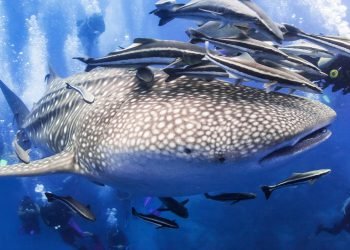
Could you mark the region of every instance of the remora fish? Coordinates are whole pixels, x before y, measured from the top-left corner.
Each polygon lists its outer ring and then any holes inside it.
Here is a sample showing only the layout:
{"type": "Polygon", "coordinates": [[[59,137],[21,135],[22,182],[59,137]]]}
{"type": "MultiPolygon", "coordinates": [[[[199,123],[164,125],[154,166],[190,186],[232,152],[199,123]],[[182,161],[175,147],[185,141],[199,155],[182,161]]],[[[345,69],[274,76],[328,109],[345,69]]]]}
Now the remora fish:
{"type": "Polygon", "coordinates": [[[185,33],[189,35],[190,30],[194,30],[207,35],[207,36],[216,38],[229,37],[236,37],[243,33],[245,33],[235,26],[231,24],[228,24],[225,26],[223,28],[221,22],[217,21],[209,21],[198,27],[196,29],[190,28],[185,33]]]}
{"type": "Polygon", "coordinates": [[[279,68],[277,69],[285,68],[297,73],[302,72],[315,76],[319,78],[324,78],[328,76],[328,75],[321,71],[318,67],[314,65],[310,62],[299,57],[293,56],[288,56],[288,58],[283,60],[272,60],[275,58],[257,58],[257,61],[260,63],[270,67],[279,68]]]}
{"type": "Polygon", "coordinates": [[[285,29],[286,27],[287,35],[289,36],[293,36],[297,38],[304,39],[314,43],[325,48],[329,51],[334,54],[340,54],[346,56],[350,56],[350,42],[348,39],[339,37],[326,36],[322,36],[318,35],[308,34],[293,26],[288,24],[284,24],[285,29]]]}
{"type": "Polygon", "coordinates": [[[182,18],[200,21],[202,22],[211,21],[219,21],[223,24],[220,26],[224,26],[227,24],[237,24],[239,25],[248,23],[250,27],[257,27],[257,29],[264,29],[271,33],[277,41],[283,41],[283,34],[279,29],[268,17],[262,10],[248,1],[232,0],[192,0],[183,6],[171,9],[158,9],[153,11],[154,14],[161,18],[159,24],[161,26],[176,18],[182,18]]]}
{"type": "MultiPolygon", "coordinates": [[[[270,83],[265,85],[268,92],[272,90],[276,87],[284,87],[315,93],[322,93],[322,89],[315,84],[311,82],[307,79],[297,74],[283,70],[266,66],[258,63],[246,53],[239,56],[228,58],[221,56],[212,54],[209,50],[207,50],[207,59],[221,67],[226,70],[229,74],[233,74],[233,78],[238,78],[253,80],[261,82],[270,83]]],[[[206,47],[208,48],[208,41],[206,47]]]]}
{"type": "Polygon", "coordinates": [[[69,196],[64,196],[66,197],[56,195],[52,193],[45,192],[45,195],[49,203],[50,202],[57,201],[61,202],[71,209],[74,212],[78,214],[84,218],[91,221],[95,221],[97,219],[96,218],[89,208],[81,204],[81,203],[69,196]]]}
{"type": "Polygon", "coordinates": [[[286,53],[290,55],[299,56],[308,56],[314,58],[333,58],[335,55],[324,48],[315,44],[303,42],[304,43],[297,43],[282,47],[278,48],[281,50],[286,53]]]}
{"type": "Polygon", "coordinates": [[[210,195],[207,193],[204,194],[207,199],[208,199],[225,202],[230,201],[234,204],[240,201],[245,200],[254,199],[256,198],[256,194],[252,193],[226,193],[215,195],[210,195]]]}
{"type": "Polygon", "coordinates": [[[277,48],[267,43],[256,40],[249,37],[243,33],[240,34],[235,37],[218,38],[214,38],[193,29],[186,30],[187,35],[191,38],[193,42],[203,42],[208,41],[217,47],[227,50],[231,52],[246,52],[254,56],[263,57],[275,58],[278,60],[287,59],[288,55],[281,51],[277,48]]]}
{"type": "MultiPolygon", "coordinates": [[[[184,77],[169,84],[165,82],[167,76],[164,72],[156,70],[152,88],[144,90],[134,73],[127,69],[111,69],[107,68],[79,74],[64,79],[56,78],[49,83],[45,94],[25,119],[22,127],[34,145],[50,153],[45,158],[25,164],[10,165],[0,168],[0,176],[33,176],[57,173],[68,173],[82,175],[96,182],[115,187],[128,193],[148,196],[167,197],[200,194],[216,190],[230,190],[234,180],[249,172],[248,180],[252,173],[260,173],[257,168],[264,157],[286,147],[284,157],[295,152],[296,146],[299,152],[304,151],[299,147],[308,135],[315,134],[315,146],[317,141],[317,131],[328,126],[336,116],[332,109],[319,102],[303,98],[275,93],[267,93],[261,90],[244,86],[236,86],[216,80],[210,82],[184,77]],[[80,96],[66,89],[67,82],[88,90],[96,99],[93,104],[87,104],[80,96]]],[[[18,97],[12,92],[7,97],[11,106],[16,105],[18,97]]]]}
{"type": "Polygon", "coordinates": [[[166,79],[167,82],[172,81],[182,76],[197,77],[201,79],[212,80],[216,78],[228,78],[229,76],[228,74],[225,70],[218,66],[214,64],[207,62],[203,62],[203,63],[196,65],[191,66],[187,66],[183,68],[168,68],[163,70],[163,71],[170,76],[166,79]]]}
{"type": "Polygon", "coordinates": [[[269,198],[271,194],[274,190],[289,186],[296,186],[302,184],[309,183],[313,183],[318,179],[323,176],[330,173],[332,171],[329,169],[319,169],[321,170],[316,170],[303,173],[295,173],[290,177],[287,179],[275,185],[269,186],[262,186],[261,188],[265,195],[266,199],[270,199],[269,198]]]}
{"type": "Polygon", "coordinates": [[[275,40],[277,37],[281,42],[284,39],[283,34],[278,25],[270,19],[270,17],[257,5],[250,0],[239,0],[242,2],[257,13],[261,22],[260,26],[263,25],[268,29],[264,29],[258,26],[256,30],[259,32],[263,31],[266,36],[271,37],[271,40],[275,40]]]}
{"type": "Polygon", "coordinates": [[[75,58],[87,64],[86,72],[96,67],[144,67],[150,65],[168,65],[175,62],[189,64],[189,65],[199,63],[205,55],[205,50],[201,47],[188,43],[176,41],[141,38],[136,38],[133,45],[129,46],[129,47],[119,51],[113,52],[104,57],[98,58],[75,58]]]}
{"type": "Polygon", "coordinates": [[[178,224],[173,220],[171,220],[164,218],[151,214],[146,214],[138,213],[135,208],[132,208],[132,214],[137,217],[142,219],[143,220],[151,223],[157,225],[157,229],[162,228],[172,228],[176,229],[179,228],[178,224]]]}
{"type": "Polygon", "coordinates": [[[156,210],[161,211],[170,211],[175,214],[181,217],[186,218],[189,216],[187,208],[185,206],[189,201],[189,199],[187,199],[181,202],[179,202],[175,199],[170,197],[159,197],[159,200],[164,204],[165,208],[163,207],[162,207],[156,210]]]}

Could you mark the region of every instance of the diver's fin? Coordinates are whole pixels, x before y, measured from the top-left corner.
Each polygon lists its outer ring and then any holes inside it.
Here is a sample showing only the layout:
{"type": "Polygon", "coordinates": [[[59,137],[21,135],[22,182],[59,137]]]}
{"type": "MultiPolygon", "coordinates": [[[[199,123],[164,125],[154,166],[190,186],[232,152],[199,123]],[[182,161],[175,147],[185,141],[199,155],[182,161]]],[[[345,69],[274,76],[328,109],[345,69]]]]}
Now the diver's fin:
{"type": "Polygon", "coordinates": [[[274,189],[272,189],[268,186],[262,186],[261,188],[265,195],[266,200],[268,200],[271,195],[271,194],[273,190],[274,189]]]}
{"type": "Polygon", "coordinates": [[[26,117],[28,116],[29,112],[28,108],[26,106],[20,98],[12,91],[0,80],[0,88],[2,91],[8,104],[14,115],[18,128],[22,128],[26,117]]]}
{"type": "Polygon", "coordinates": [[[51,65],[48,66],[49,72],[45,77],[45,80],[47,84],[47,85],[52,84],[50,83],[56,79],[59,79],[60,78],[55,72],[51,66],[51,65]]]}
{"type": "Polygon", "coordinates": [[[64,151],[60,153],[40,160],[34,161],[28,164],[23,163],[19,164],[10,165],[0,168],[0,176],[25,176],[44,175],[48,174],[70,172],[74,172],[78,173],[79,169],[75,163],[74,156],[74,151],[64,151]]]}

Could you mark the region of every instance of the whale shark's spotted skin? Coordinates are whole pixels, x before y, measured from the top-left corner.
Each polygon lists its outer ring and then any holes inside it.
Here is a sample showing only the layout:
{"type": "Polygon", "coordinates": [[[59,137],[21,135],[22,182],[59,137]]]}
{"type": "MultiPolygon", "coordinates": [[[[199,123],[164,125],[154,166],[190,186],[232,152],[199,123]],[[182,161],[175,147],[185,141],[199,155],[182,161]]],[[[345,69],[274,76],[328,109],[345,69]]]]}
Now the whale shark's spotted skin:
{"type": "Polygon", "coordinates": [[[51,82],[45,95],[37,104],[26,120],[24,127],[32,141],[37,145],[45,148],[58,155],[27,165],[21,164],[0,170],[0,175],[30,175],[65,171],[83,174],[99,182],[119,187],[129,192],[167,195],[196,193],[218,189],[228,184],[222,183],[243,163],[255,164],[260,158],[278,148],[330,123],[335,116],[335,112],[321,103],[302,98],[274,93],[267,93],[261,90],[242,86],[235,86],[219,81],[206,82],[198,79],[182,77],[172,82],[165,82],[166,74],[156,71],[153,85],[149,88],[143,85],[135,76],[135,72],[125,69],[102,69],[76,75],[65,79],[56,79],[51,82]],[[95,96],[95,103],[87,104],[79,94],[66,88],[66,82],[83,88],[95,96]]]}

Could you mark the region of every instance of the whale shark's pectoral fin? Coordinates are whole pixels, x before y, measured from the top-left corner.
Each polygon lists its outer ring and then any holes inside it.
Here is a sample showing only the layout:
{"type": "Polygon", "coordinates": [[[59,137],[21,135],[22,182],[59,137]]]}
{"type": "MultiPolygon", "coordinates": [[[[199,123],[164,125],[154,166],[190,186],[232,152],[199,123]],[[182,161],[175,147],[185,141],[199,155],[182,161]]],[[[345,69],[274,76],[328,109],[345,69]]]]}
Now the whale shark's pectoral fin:
{"type": "Polygon", "coordinates": [[[8,104],[14,115],[15,120],[18,128],[22,128],[23,125],[26,117],[29,115],[29,110],[20,98],[11,90],[5,85],[5,83],[0,80],[0,88],[2,91],[8,104]]]}
{"type": "Polygon", "coordinates": [[[39,160],[28,163],[30,164],[19,163],[21,164],[8,165],[4,167],[0,168],[0,176],[25,176],[44,175],[56,173],[73,172],[78,172],[74,169],[78,169],[75,164],[74,151],[65,151],[58,154],[39,160]]]}

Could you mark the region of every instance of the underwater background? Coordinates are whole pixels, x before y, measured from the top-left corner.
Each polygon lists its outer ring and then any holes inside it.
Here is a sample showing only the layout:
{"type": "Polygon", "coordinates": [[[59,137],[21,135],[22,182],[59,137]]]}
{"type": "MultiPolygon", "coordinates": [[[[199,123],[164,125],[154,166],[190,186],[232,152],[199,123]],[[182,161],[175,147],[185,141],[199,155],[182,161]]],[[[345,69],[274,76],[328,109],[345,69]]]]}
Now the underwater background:
{"type": "MultiPolygon", "coordinates": [[[[21,226],[17,211],[21,200],[24,195],[30,196],[40,204],[44,202],[43,190],[70,195],[91,206],[97,217],[97,222],[88,222],[79,218],[75,218],[81,229],[97,234],[107,250],[107,237],[109,230],[119,223],[127,236],[129,249],[270,249],[350,249],[350,235],[345,231],[335,236],[326,234],[314,235],[318,224],[330,225],[343,216],[342,210],[344,202],[350,195],[350,118],[349,114],[350,104],[349,96],[331,92],[328,88],[322,96],[313,96],[336,110],[338,116],[332,127],[333,136],[321,145],[277,167],[267,169],[262,176],[257,177],[262,184],[274,183],[288,176],[293,172],[300,172],[323,168],[331,168],[332,172],[327,178],[314,184],[276,192],[270,200],[266,201],[259,188],[254,186],[249,190],[239,190],[241,183],[232,183],[232,188],[238,191],[256,192],[258,196],[256,200],[244,202],[234,205],[218,203],[207,200],[202,196],[192,196],[187,206],[191,215],[186,220],[169,215],[182,226],[177,230],[159,230],[123,212],[123,204],[111,188],[98,186],[80,177],[64,175],[26,178],[1,178],[0,183],[1,200],[0,225],[0,249],[70,249],[53,229],[46,227],[42,222],[40,234],[34,235],[27,235],[21,232],[21,226]]],[[[158,27],[158,17],[148,14],[154,7],[154,1],[148,0],[22,0],[0,1],[0,78],[23,99],[29,108],[43,95],[46,85],[44,79],[50,65],[59,76],[65,77],[84,70],[83,64],[71,58],[79,56],[100,56],[124,46],[128,46],[134,38],[143,37],[189,41],[184,31],[188,27],[195,26],[194,22],[179,20],[174,21],[163,27],[158,27]]],[[[255,0],[276,22],[293,24],[308,32],[350,36],[349,11],[350,1],[334,0],[281,0],[267,1],[255,0]]],[[[1,164],[9,164],[17,162],[11,145],[15,132],[12,127],[13,116],[4,98],[0,94],[0,122],[1,164]]],[[[144,198],[134,199],[133,204],[139,207],[144,206],[144,198]]],[[[158,200],[151,200],[151,206],[160,206],[158,200]]]]}

